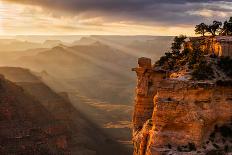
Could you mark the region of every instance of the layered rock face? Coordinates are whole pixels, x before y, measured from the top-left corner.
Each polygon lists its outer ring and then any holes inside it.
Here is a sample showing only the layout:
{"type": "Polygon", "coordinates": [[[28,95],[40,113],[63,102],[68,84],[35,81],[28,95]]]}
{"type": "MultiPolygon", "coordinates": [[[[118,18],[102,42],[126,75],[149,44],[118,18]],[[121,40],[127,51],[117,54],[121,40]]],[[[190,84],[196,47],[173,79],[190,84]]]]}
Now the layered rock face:
{"type": "Polygon", "coordinates": [[[218,56],[223,56],[232,58],[232,37],[226,36],[217,36],[215,37],[189,37],[190,41],[189,41],[185,43],[185,47],[189,47],[187,48],[192,49],[193,45],[193,43],[197,41],[201,42],[200,48],[203,49],[201,50],[210,54],[214,54],[213,53],[218,56]]]}
{"type": "MultiPolygon", "coordinates": [[[[215,125],[219,126],[231,121],[232,115],[232,89],[231,85],[220,85],[213,82],[202,82],[182,80],[178,80],[166,78],[166,73],[152,69],[151,60],[144,58],[139,58],[139,67],[132,69],[137,72],[138,80],[136,91],[135,107],[133,119],[133,133],[134,155],[156,155],[173,153],[176,154],[187,154],[186,151],[190,154],[204,154],[211,149],[209,148],[202,149],[202,147],[208,139],[209,135],[213,132],[215,125]],[[180,149],[182,145],[184,149],[180,149]]],[[[228,148],[232,147],[231,143],[228,141],[228,148]]]]}

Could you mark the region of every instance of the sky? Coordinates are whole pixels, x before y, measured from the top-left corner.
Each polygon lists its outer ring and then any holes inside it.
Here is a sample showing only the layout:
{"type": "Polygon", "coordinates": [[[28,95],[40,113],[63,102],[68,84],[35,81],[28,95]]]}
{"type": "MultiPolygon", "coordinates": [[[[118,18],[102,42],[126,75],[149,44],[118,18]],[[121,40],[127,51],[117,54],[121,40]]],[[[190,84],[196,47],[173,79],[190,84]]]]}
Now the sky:
{"type": "Polygon", "coordinates": [[[213,0],[0,0],[0,34],[3,35],[150,35],[169,36],[183,34],[190,36],[194,34],[194,26],[202,22],[210,23],[214,20],[226,21],[232,14],[232,1],[230,0],[225,1],[213,0]]]}

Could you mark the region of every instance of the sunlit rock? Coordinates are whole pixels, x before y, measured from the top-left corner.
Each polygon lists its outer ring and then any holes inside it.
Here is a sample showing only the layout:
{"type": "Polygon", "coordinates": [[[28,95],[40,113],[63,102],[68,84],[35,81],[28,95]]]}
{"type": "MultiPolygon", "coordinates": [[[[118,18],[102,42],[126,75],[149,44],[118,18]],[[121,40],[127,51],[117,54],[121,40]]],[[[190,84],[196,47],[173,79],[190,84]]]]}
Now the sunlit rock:
{"type": "MultiPolygon", "coordinates": [[[[133,133],[134,155],[158,155],[171,153],[182,154],[203,154],[208,151],[210,151],[210,148],[202,149],[203,146],[214,130],[216,124],[219,126],[228,123],[230,123],[232,115],[232,87],[228,84],[222,85],[211,82],[201,82],[190,80],[182,80],[170,78],[164,78],[168,75],[164,72],[157,71],[149,67],[151,62],[146,58],[139,58],[139,67],[132,70],[137,72],[137,79],[138,79],[136,91],[135,106],[133,120],[133,133]]],[[[231,143],[227,145],[231,146],[231,143]]]]}

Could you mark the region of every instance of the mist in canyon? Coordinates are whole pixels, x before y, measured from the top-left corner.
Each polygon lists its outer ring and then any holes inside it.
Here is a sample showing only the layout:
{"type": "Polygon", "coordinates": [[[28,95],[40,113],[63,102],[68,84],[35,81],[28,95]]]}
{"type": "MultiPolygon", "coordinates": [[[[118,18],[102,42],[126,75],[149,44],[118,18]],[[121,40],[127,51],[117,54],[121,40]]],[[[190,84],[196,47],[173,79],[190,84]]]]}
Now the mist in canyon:
{"type": "MultiPolygon", "coordinates": [[[[18,36],[12,37],[6,36],[0,38],[0,73],[7,79],[20,86],[42,104],[48,112],[57,117],[71,117],[71,121],[68,122],[69,126],[75,126],[72,130],[71,136],[73,135],[77,137],[78,143],[83,144],[84,152],[91,150],[98,152],[98,154],[107,154],[107,152],[101,152],[105,143],[112,144],[113,147],[117,146],[126,152],[132,152],[131,135],[131,118],[133,109],[134,91],[136,81],[130,69],[136,66],[137,58],[143,56],[150,57],[154,61],[158,59],[164,52],[169,50],[173,37],[145,36],[18,36]],[[79,114],[68,116],[67,108],[70,108],[79,114]],[[102,142],[94,143],[97,139],[106,138],[102,142]],[[89,129],[91,133],[86,133],[89,129]],[[88,144],[91,149],[88,149],[88,144]]],[[[74,145],[70,150],[74,150],[81,146],[74,145]]],[[[116,153],[121,149],[115,149],[116,153]]]]}

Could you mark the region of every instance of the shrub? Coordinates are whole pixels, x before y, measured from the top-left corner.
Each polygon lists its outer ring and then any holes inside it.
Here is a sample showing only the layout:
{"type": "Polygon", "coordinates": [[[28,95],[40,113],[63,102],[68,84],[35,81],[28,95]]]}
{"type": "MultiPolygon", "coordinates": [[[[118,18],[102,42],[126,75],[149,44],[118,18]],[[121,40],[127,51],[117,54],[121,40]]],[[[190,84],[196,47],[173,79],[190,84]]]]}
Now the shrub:
{"type": "MultiPolygon", "coordinates": [[[[179,69],[180,66],[186,63],[185,61],[181,61],[179,62],[178,60],[182,59],[183,55],[181,51],[180,51],[184,42],[185,42],[186,36],[182,35],[179,36],[174,38],[174,42],[172,44],[172,48],[171,46],[172,51],[170,52],[166,52],[164,57],[163,55],[156,63],[155,66],[161,66],[163,69],[168,70],[172,70],[179,69]]],[[[182,50],[185,51],[184,54],[188,51],[186,50],[182,50]]]]}
{"type": "Polygon", "coordinates": [[[213,132],[210,134],[210,138],[214,139],[215,137],[215,132],[213,132]]]}
{"type": "Polygon", "coordinates": [[[221,148],[217,145],[218,144],[213,143],[213,146],[217,149],[221,148]]]}
{"type": "Polygon", "coordinates": [[[156,64],[158,66],[163,66],[168,59],[168,57],[166,55],[159,58],[161,59],[157,61],[156,64]]]}
{"type": "Polygon", "coordinates": [[[199,62],[204,60],[204,56],[202,51],[198,49],[194,50],[193,51],[189,53],[188,58],[189,65],[187,66],[191,69],[193,69],[194,65],[199,63],[199,62]]]}
{"type": "Polygon", "coordinates": [[[196,151],[196,147],[194,143],[188,143],[189,149],[189,151],[196,151]]]}
{"type": "Polygon", "coordinates": [[[172,148],[171,144],[169,144],[167,145],[169,149],[173,149],[172,148]]]}
{"type": "Polygon", "coordinates": [[[219,62],[218,60],[218,65],[228,76],[232,77],[232,59],[228,57],[220,57],[219,62]]]}
{"type": "Polygon", "coordinates": [[[182,149],[179,145],[177,148],[177,151],[182,152],[182,149]]]}
{"type": "Polygon", "coordinates": [[[207,64],[207,62],[203,60],[202,60],[198,63],[200,64],[195,64],[193,68],[192,76],[194,80],[201,80],[212,79],[214,77],[214,73],[212,68],[211,65],[212,64],[207,64]]]}
{"type": "Polygon", "coordinates": [[[227,126],[223,125],[225,126],[221,126],[219,129],[220,132],[222,136],[226,138],[227,137],[232,137],[232,129],[227,126]]]}
{"type": "Polygon", "coordinates": [[[174,38],[174,42],[172,43],[172,47],[170,48],[174,51],[176,50],[179,51],[182,47],[183,43],[184,43],[186,38],[188,38],[184,35],[179,35],[181,36],[177,36],[174,38]]]}

